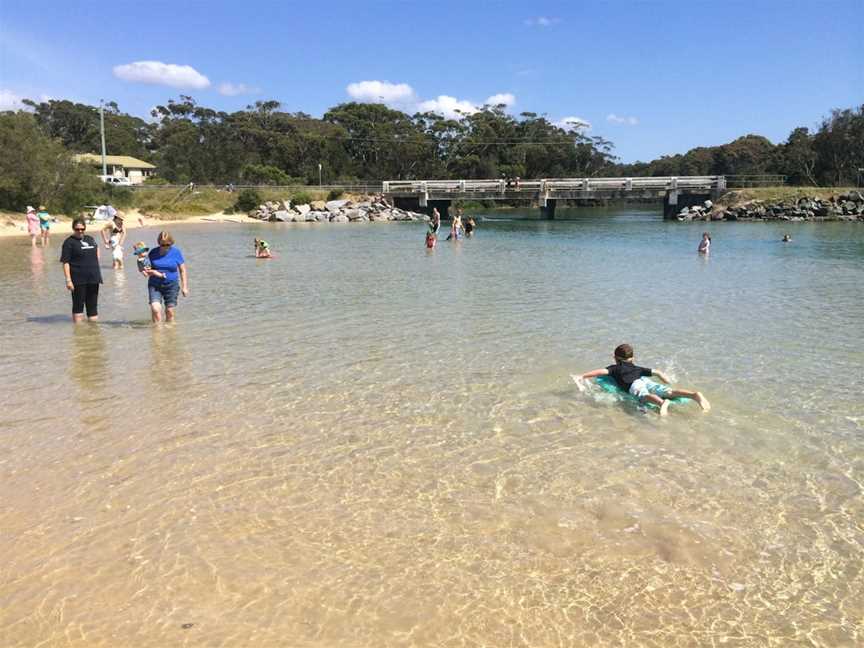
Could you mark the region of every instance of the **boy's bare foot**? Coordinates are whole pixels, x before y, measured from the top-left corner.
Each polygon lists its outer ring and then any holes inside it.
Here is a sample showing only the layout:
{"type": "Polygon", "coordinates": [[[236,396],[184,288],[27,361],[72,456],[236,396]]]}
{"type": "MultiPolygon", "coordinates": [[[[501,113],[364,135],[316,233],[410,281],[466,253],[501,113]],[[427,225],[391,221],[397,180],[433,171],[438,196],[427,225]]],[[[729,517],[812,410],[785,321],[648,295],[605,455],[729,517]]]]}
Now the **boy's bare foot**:
{"type": "Polygon", "coordinates": [[[660,417],[664,417],[668,415],[668,413],[670,402],[669,400],[664,399],[660,407],[659,412],[660,417]]]}
{"type": "Polygon", "coordinates": [[[707,412],[712,408],[708,400],[704,396],[701,392],[696,392],[696,396],[695,399],[698,403],[702,409],[702,410],[707,412]]]}

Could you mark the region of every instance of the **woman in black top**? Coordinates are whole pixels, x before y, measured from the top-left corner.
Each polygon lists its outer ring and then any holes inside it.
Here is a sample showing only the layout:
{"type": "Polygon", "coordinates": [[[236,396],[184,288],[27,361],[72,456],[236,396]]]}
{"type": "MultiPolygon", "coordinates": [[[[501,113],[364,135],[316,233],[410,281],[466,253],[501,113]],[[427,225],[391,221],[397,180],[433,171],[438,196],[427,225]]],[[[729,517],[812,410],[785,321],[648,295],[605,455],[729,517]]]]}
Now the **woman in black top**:
{"type": "Polygon", "coordinates": [[[73,235],[64,240],[60,260],[62,264],[66,281],[66,288],[72,293],[72,316],[75,323],[83,321],[85,306],[89,321],[98,321],[98,292],[102,279],[99,264],[99,246],[92,237],[84,234],[86,227],[84,219],[79,218],[72,221],[73,235]]]}

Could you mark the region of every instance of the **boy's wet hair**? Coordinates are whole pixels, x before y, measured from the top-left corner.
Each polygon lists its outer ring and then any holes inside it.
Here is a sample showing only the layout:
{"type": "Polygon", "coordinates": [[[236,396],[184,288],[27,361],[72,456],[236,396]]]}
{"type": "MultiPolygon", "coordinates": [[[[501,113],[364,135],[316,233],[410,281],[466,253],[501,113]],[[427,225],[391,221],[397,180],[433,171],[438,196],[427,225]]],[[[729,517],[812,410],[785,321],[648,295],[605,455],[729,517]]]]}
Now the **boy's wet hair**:
{"type": "Polygon", "coordinates": [[[624,361],[632,359],[633,355],[633,348],[630,344],[622,344],[615,348],[614,352],[614,356],[616,360],[620,361],[624,361]]]}

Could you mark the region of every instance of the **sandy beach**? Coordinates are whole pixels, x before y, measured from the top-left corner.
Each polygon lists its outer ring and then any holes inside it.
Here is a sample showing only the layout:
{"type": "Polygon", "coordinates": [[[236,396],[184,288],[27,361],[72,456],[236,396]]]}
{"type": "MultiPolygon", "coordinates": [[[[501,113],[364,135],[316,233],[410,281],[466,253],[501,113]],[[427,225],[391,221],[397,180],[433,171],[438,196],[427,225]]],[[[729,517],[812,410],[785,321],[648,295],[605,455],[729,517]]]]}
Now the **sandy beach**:
{"type": "MultiPolygon", "coordinates": [[[[158,219],[145,216],[136,209],[132,209],[123,212],[127,230],[131,231],[137,228],[152,228],[171,229],[179,225],[210,223],[261,223],[244,214],[227,214],[223,212],[194,216],[179,216],[174,219],[158,219]]],[[[0,212],[0,237],[27,236],[27,225],[24,213],[0,212]]],[[[57,222],[52,225],[51,232],[53,236],[65,236],[71,233],[71,218],[64,216],[57,216],[57,222]]],[[[103,221],[88,224],[88,229],[91,233],[100,231],[103,221]]]]}

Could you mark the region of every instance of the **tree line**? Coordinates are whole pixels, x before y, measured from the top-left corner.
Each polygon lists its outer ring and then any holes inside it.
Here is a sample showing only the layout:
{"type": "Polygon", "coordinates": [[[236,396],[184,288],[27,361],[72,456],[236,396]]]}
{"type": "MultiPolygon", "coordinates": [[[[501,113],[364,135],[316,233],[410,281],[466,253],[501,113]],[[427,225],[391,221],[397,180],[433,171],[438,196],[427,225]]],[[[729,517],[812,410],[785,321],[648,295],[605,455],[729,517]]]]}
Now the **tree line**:
{"type": "MultiPolygon", "coordinates": [[[[381,104],[345,103],[335,106],[318,119],[302,112],[284,112],[277,101],[259,101],[231,114],[200,105],[191,97],[183,95],[153,109],[151,122],[125,113],[113,102],[105,104],[104,121],[109,155],[130,155],[156,164],[159,181],[172,183],[253,184],[327,184],[377,182],[387,179],[447,178],[543,178],[604,176],[781,174],[792,184],[855,185],[864,162],[864,107],[832,111],[814,132],[802,127],[794,129],[785,142],[776,145],[759,135],[747,135],[722,146],[695,148],[686,153],[633,164],[620,164],[611,141],[587,134],[580,126],[558,125],[535,113],[507,114],[504,106],[484,106],[481,110],[452,119],[430,112],[409,115],[381,104]]],[[[0,113],[0,206],[18,210],[24,203],[49,202],[68,212],[78,205],[97,202],[105,191],[90,168],[79,168],[70,161],[73,153],[97,153],[100,149],[99,108],[64,100],[26,101],[27,111],[0,113]]]]}

